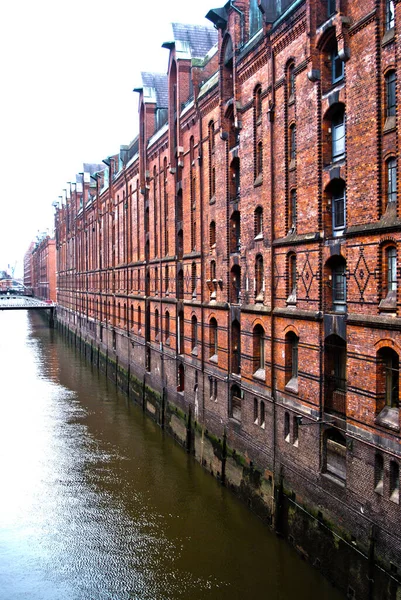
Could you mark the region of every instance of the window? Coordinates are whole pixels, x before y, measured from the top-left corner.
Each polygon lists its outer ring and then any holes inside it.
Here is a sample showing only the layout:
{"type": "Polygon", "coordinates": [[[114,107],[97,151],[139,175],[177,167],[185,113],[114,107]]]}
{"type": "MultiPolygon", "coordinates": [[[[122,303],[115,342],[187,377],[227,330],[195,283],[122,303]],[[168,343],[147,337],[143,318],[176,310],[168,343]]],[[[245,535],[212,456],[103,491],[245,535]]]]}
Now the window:
{"type": "Polygon", "coordinates": [[[385,28],[387,32],[389,30],[393,28],[394,28],[395,20],[395,13],[394,0],[386,0],[385,24],[385,28]]]}
{"type": "Polygon", "coordinates": [[[285,386],[295,392],[298,392],[298,345],[299,341],[298,338],[294,332],[288,332],[285,337],[285,386]]]}
{"type": "Polygon", "coordinates": [[[230,293],[230,301],[233,303],[239,303],[240,299],[241,283],[241,268],[237,265],[233,265],[230,272],[230,276],[231,288],[230,293]]]}
{"type": "Polygon", "coordinates": [[[255,238],[262,238],[263,236],[263,211],[262,207],[258,206],[255,210],[254,215],[254,232],[255,238]]]}
{"type": "Polygon", "coordinates": [[[324,365],[325,369],[324,373],[325,389],[324,399],[326,412],[333,412],[342,415],[346,415],[346,393],[347,383],[346,376],[347,348],[345,340],[336,334],[332,334],[326,338],[324,348],[324,365]]]}
{"type": "Polygon", "coordinates": [[[295,67],[294,63],[290,63],[289,67],[288,68],[288,96],[289,100],[292,100],[295,93],[295,67]]]}
{"type": "Polygon", "coordinates": [[[167,264],[165,267],[165,292],[167,296],[169,292],[169,282],[170,284],[169,277],[169,268],[167,264]]]}
{"type": "Polygon", "coordinates": [[[258,0],[251,0],[249,10],[249,35],[250,39],[262,26],[262,14],[259,8],[258,0]]]}
{"type": "Polygon", "coordinates": [[[296,157],[296,128],[295,124],[290,125],[289,146],[289,153],[290,161],[295,161],[296,157]]]}
{"type": "Polygon", "coordinates": [[[214,248],[216,244],[216,225],[214,221],[211,221],[209,229],[209,240],[210,248],[214,248]]]}
{"type": "Polygon", "coordinates": [[[297,194],[295,189],[290,190],[290,196],[288,209],[288,222],[289,226],[288,228],[290,233],[294,233],[296,229],[296,218],[297,198],[297,194]]]}
{"type": "Polygon", "coordinates": [[[155,309],[155,341],[158,341],[160,332],[159,329],[159,313],[158,309],[155,309]]]}
{"type": "Polygon", "coordinates": [[[255,99],[254,97],[255,105],[255,113],[256,121],[258,122],[261,120],[262,116],[262,100],[261,96],[262,94],[262,90],[260,86],[258,86],[255,91],[255,99]]]}
{"type": "Polygon", "coordinates": [[[380,349],[377,355],[377,398],[379,411],[384,407],[395,408],[399,408],[399,356],[394,350],[388,347],[385,347],[380,349]]]}
{"type": "Polygon", "coordinates": [[[180,392],[184,392],[185,390],[185,375],[183,363],[178,365],[177,376],[177,391],[180,392]]]}
{"type": "Polygon", "coordinates": [[[297,274],[296,257],[296,253],[290,253],[288,257],[288,294],[287,303],[296,303],[297,285],[297,274]]]}
{"type": "Polygon", "coordinates": [[[195,297],[196,297],[197,276],[197,271],[196,264],[194,261],[191,266],[191,288],[192,296],[195,297]]]}
{"type": "Polygon", "coordinates": [[[331,122],[332,134],[332,162],[337,161],[343,159],[345,156],[345,117],[344,110],[342,109],[337,111],[333,117],[331,122]]]}
{"type": "Polygon", "coordinates": [[[259,420],[258,407],[258,402],[257,398],[254,398],[254,409],[253,414],[254,424],[258,424],[259,420]]]}
{"type": "Polygon", "coordinates": [[[264,273],[263,258],[260,254],[256,256],[255,263],[255,297],[257,301],[263,301],[264,283],[264,273]]]}
{"type": "Polygon", "coordinates": [[[396,248],[393,246],[391,246],[386,249],[386,270],[387,276],[386,280],[387,288],[387,294],[397,291],[397,263],[396,248]]]}
{"type": "Polygon", "coordinates": [[[333,310],[337,312],[344,312],[346,309],[346,263],[342,261],[332,267],[332,292],[333,310]]]}
{"type": "Polygon", "coordinates": [[[327,0],[327,16],[329,17],[333,15],[336,11],[336,0],[327,0]]]}
{"type": "Polygon", "coordinates": [[[261,401],[260,404],[260,425],[264,430],[265,426],[265,405],[264,401],[261,401]]]}
{"type": "Polygon", "coordinates": [[[169,311],[166,311],[165,316],[165,343],[168,344],[170,343],[170,318],[169,311]]]}
{"type": "Polygon", "coordinates": [[[383,495],[384,477],[384,465],[383,456],[380,454],[376,454],[375,457],[374,483],[375,490],[378,494],[383,495]]]}
{"type": "Polygon", "coordinates": [[[265,367],[265,355],[264,348],[265,338],[265,334],[264,330],[262,326],[258,324],[254,327],[253,332],[253,369],[254,375],[257,375],[264,379],[265,377],[264,371],[265,367]]]}
{"type": "Polygon", "coordinates": [[[217,392],[218,388],[217,387],[217,379],[213,377],[209,376],[210,394],[210,400],[217,402],[217,392]]]}
{"type": "Polygon", "coordinates": [[[391,117],[396,115],[396,80],[395,71],[392,70],[386,74],[385,78],[386,90],[386,116],[391,117]]]}
{"type": "Polygon", "coordinates": [[[138,332],[140,335],[142,327],[141,312],[141,308],[142,307],[138,306],[138,332]]]}
{"type": "Polygon", "coordinates": [[[346,220],[345,186],[343,182],[333,185],[332,198],[332,223],[333,235],[336,236],[342,235],[345,228],[346,220]]]}
{"type": "Polygon", "coordinates": [[[390,500],[398,504],[399,502],[399,465],[395,461],[391,461],[390,464],[390,500]]]}
{"type": "Polygon", "coordinates": [[[298,416],[293,416],[293,445],[296,447],[298,447],[299,441],[299,421],[297,417],[298,416]]]}
{"type": "Polygon", "coordinates": [[[263,172],[263,146],[261,140],[257,145],[256,169],[256,173],[257,177],[261,177],[263,172]]]}
{"type": "Polygon", "coordinates": [[[231,200],[235,200],[240,194],[240,162],[238,157],[235,157],[231,163],[230,168],[230,176],[231,180],[230,187],[230,196],[231,200]]]}
{"type": "Polygon", "coordinates": [[[194,314],[191,319],[191,340],[192,354],[197,354],[198,340],[198,327],[197,318],[194,314]]]}
{"type": "Polygon", "coordinates": [[[177,328],[177,354],[184,354],[184,343],[185,339],[184,328],[184,314],[182,310],[178,313],[177,328]]]}
{"type": "Polygon", "coordinates": [[[330,55],[331,69],[331,80],[332,84],[336,83],[342,80],[344,76],[344,64],[339,55],[338,51],[337,42],[335,41],[333,49],[330,55]]]}
{"type": "Polygon", "coordinates": [[[233,385],[231,389],[230,396],[229,413],[229,417],[230,417],[240,422],[241,420],[241,390],[237,385],[233,385]]]}
{"type": "Polygon", "coordinates": [[[390,158],[386,163],[387,185],[387,200],[388,204],[396,202],[397,198],[397,162],[395,158],[390,158]]]}
{"type": "Polygon", "coordinates": [[[284,438],[286,442],[290,442],[290,416],[288,412],[285,412],[284,419],[284,438]]]}
{"type": "Polygon", "coordinates": [[[236,374],[240,374],[241,366],[241,329],[240,324],[238,320],[234,320],[232,324],[231,331],[232,350],[231,361],[231,369],[232,373],[236,374]]]}
{"type": "Polygon", "coordinates": [[[329,429],[324,434],[325,471],[341,482],[345,482],[346,478],[346,441],[344,436],[336,429],[329,429]]]}
{"type": "Polygon", "coordinates": [[[218,327],[217,322],[215,318],[211,318],[209,324],[209,357],[217,362],[218,346],[218,327]]]}
{"type": "Polygon", "coordinates": [[[240,236],[240,211],[235,211],[232,215],[230,221],[230,253],[235,253],[240,252],[241,245],[240,236]]]}

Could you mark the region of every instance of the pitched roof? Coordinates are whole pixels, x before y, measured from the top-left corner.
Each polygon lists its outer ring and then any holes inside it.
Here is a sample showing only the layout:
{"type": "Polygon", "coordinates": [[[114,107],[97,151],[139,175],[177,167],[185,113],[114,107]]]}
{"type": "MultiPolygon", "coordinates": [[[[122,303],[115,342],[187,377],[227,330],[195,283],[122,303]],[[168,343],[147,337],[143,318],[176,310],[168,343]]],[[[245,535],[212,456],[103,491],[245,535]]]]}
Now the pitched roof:
{"type": "Polygon", "coordinates": [[[218,32],[213,26],[207,25],[194,25],[178,23],[172,23],[174,41],[188,44],[192,58],[203,58],[218,41],[218,32]]]}
{"type": "Polygon", "coordinates": [[[168,91],[167,76],[166,74],[147,72],[141,72],[142,83],[143,87],[151,88],[155,91],[156,97],[156,103],[158,108],[168,108],[168,91]]]}

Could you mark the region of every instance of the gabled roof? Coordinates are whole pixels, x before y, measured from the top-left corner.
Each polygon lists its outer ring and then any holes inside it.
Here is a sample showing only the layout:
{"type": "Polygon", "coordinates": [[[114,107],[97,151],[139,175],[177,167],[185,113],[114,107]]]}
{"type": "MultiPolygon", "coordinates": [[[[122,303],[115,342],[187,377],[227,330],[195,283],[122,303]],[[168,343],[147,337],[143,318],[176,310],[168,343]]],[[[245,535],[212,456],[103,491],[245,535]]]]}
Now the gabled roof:
{"type": "MultiPolygon", "coordinates": [[[[166,74],[147,72],[141,72],[142,86],[145,101],[155,101],[158,108],[168,108],[168,89],[167,76],[166,74]]],[[[139,91],[137,87],[135,91],[139,91]]]]}
{"type": "Polygon", "coordinates": [[[173,41],[164,43],[162,46],[169,49],[175,45],[177,51],[182,54],[186,54],[185,58],[203,58],[218,41],[218,33],[215,28],[209,25],[196,25],[177,23],[172,23],[173,37],[173,41]]]}

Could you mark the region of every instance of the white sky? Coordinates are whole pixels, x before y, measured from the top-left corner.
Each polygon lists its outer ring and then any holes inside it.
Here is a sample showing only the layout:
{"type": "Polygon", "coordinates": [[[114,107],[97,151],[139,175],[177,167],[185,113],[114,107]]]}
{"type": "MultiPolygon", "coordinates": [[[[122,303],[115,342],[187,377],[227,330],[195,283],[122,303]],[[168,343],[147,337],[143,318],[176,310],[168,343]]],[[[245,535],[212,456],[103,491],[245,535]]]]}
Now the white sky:
{"type": "Polygon", "coordinates": [[[120,144],[127,144],[136,136],[138,124],[136,94],[131,91],[140,83],[140,71],[167,72],[168,50],[161,48],[161,44],[172,39],[170,22],[210,23],[203,18],[210,8],[223,6],[224,1],[202,0],[58,0],[0,0],[0,170],[1,176],[0,199],[0,270],[16,265],[15,276],[22,276],[24,254],[37,233],[53,227],[53,202],[82,169],[82,162],[101,162],[104,157],[119,151],[120,144]]]}

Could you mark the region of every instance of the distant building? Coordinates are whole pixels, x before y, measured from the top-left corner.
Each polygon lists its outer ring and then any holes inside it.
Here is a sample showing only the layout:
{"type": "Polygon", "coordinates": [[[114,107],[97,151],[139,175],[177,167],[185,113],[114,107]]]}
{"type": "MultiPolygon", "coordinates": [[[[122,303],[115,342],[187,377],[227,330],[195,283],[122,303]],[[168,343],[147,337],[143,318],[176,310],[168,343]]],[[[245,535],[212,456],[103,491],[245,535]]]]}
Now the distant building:
{"type": "Polygon", "coordinates": [[[38,299],[56,301],[56,251],[55,240],[48,235],[44,234],[39,238],[37,242],[31,244],[24,258],[24,285],[27,291],[32,290],[32,295],[38,299]]]}

